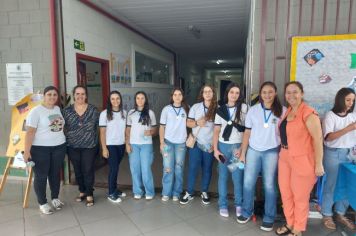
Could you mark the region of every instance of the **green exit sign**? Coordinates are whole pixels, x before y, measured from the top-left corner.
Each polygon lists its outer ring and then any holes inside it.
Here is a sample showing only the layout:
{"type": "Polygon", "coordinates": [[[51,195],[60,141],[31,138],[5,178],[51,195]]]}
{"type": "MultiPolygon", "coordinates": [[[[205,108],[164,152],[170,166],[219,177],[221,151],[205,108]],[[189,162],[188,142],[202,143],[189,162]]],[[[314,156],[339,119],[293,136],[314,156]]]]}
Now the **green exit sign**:
{"type": "Polygon", "coordinates": [[[85,51],[85,43],[82,41],[74,39],[74,48],[78,50],[85,51]]]}

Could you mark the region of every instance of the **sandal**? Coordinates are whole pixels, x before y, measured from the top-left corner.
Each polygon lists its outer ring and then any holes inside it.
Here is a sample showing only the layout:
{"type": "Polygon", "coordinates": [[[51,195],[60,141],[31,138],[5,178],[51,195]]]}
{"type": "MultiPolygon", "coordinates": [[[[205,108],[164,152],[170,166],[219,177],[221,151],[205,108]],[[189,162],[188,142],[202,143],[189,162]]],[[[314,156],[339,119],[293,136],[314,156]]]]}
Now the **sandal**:
{"type": "Polygon", "coordinates": [[[287,224],[284,225],[278,228],[277,229],[275,232],[277,235],[287,235],[293,232],[291,230],[287,225],[287,224]]]}
{"type": "Polygon", "coordinates": [[[86,199],[86,195],[80,195],[76,197],[75,200],[77,202],[81,202],[85,200],[86,199]]]}
{"type": "Polygon", "coordinates": [[[302,236],[302,232],[297,233],[293,232],[291,232],[286,236],[302,236]]]}
{"type": "Polygon", "coordinates": [[[91,196],[88,200],[88,196],[86,199],[86,206],[89,207],[93,206],[94,204],[94,198],[92,197],[91,196]]]}
{"type": "Polygon", "coordinates": [[[336,225],[332,217],[330,216],[324,216],[323,219],[323,223],[326,228],[332,230],[336,230],[336,225]]]}

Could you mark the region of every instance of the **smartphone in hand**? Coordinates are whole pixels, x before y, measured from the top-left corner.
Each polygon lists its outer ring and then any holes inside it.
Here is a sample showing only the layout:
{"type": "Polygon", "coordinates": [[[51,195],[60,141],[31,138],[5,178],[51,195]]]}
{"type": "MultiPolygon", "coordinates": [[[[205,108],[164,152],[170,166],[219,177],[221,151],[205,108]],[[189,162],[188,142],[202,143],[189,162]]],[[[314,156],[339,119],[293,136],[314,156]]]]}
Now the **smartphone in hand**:
{"type": "Polygon", "coordinates": [[[226,160],[224,156],[222,155],[220,155],[218,156],[220,161],[223,163],[225,163],[226,160]]]}

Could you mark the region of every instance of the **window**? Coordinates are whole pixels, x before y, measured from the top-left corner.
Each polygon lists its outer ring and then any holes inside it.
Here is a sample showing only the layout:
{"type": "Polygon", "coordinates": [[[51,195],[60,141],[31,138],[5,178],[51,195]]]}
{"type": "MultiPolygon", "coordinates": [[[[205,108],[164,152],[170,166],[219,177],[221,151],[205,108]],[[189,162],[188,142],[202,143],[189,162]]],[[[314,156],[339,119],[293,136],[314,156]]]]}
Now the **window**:
{"type": "Polygon", "coordinates": [[[156,83],[169,85],[171,84],[172,72],[172,66],[171,64],[149,56],[137,51],[135,51],[135,66],[136,78],[136,82],[152,83],[156,83]]]}

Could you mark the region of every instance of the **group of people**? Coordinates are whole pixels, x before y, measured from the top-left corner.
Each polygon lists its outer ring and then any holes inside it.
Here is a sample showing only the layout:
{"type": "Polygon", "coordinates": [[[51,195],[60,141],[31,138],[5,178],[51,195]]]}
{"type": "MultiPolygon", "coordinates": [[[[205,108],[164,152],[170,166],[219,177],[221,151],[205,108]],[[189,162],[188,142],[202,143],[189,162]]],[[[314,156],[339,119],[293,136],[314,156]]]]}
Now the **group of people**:
{"type": "Polygon", "coordinates": [[[277,205],[278,185],[281,196],[286,223],[275,231],[279,235],[299,236],[306,230],[310,195],[318,176],[323,176],[326,172],[326,180],[323,192],[322,212],[324,225],[330,229],[336,229],[333,214],[333,204],[336,215],[335,219],[351,229],[355,229],[355,224],[344,216],[348,207],[348,201],[333,202],[333,198],[339,163],[350,162],[348,155],[350,148],[356,145],[356,134],[355,91],[348,88],[341,88],[336,95],[334,107],[327,114],[321,125],[317,112],[303,101],[303,85],[295,81],[286,84],[284,93],[288,108],[282,106],[277,94],[277,86],[272,82],[266,82],[261,85],[259,92],[260,102],[249,108],[244,102],[243,91],[237,83],[230,83],[226,89],[223,101],[218,105],[216,93],[212,86],[205,85],[201,88],[197,103],[190,107],[185,103],[183,91],[179,88],[172,89],[169,104],[162,109],[159,126],[145,92],[140,91],[135,94],[135,104],[133,110],[124,111],[120,92],[112,91],[108,96],[106,109],[100,113],[95,107],[87,103],[87,88],[79,85],[73,88],[74,104],[61,110],[57,107],[58,91],[54,86],[45,87],[43,103],[31,110],[26,120],[27,129],[24,159],[34,161],[34,186],[41,212],[50,215],[53,211],[46,198],[46,183],[48,178],[51,191],[52,205],[57,211],[64,206],[58,198],[60,183],[60,171],[66,151],[73,166],[79,191],[76,201],[84,201],[87,207],[93,206],[94,163],[97,155],[99,130],[102,155],[109,162],[108,186],[108,200],[119,203],[126,194],[117,188],[117,180],[120,163],[126,150],[128,154],[132,180],[132,192],[135,199],[145,198],[150,201],[156,195],[151,167],[154,159],[152,137],[159,134],[160,148],[163,164],[162,193],[161,201],[174,200],[186,205],[194,198],[197,175],[201,170],[200,196],[203,204],[210,204],[210,198],[208,193],[214,160],[218,161],[218,198],[219,214],[223,217],[229,217],[227,182],[231,175],[234,192],[234,208],[238,223],[245,224],[250,220],[254,213],[255,188],[258,176],[262,175],[265,203],[261,229],[265,231],[273,230],[277,205]],[[189,158],[186,191],[183,192],[183,176],[187,149],[189,158]]]}

